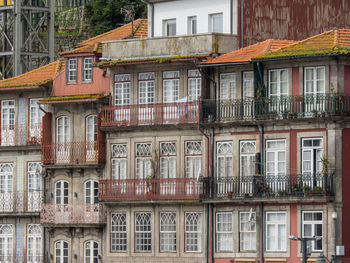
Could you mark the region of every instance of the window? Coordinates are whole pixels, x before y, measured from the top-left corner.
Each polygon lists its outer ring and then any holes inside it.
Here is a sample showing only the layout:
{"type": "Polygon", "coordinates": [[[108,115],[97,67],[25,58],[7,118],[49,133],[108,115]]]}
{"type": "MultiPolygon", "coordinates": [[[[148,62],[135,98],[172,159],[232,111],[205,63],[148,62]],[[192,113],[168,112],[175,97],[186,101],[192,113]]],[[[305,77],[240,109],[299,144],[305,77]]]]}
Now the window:
{"type": "Polygon", "coordinates": [[[41,262],[43,253],[42,252],[42,229],[40,225],[38,224],[28,224],[27,227],[27,262],[41,262]]]}
{"type": "Polygon", "coordinates": [[[38,101],[41,99],[30,99],[30,114],[29,112],[30,120],[30,132],[29,130],[30,141],[39,142],[41,135],[41,125],[42,121],[43,113],[39,108],[38,101]]]}
{"type": "Polygon", "coordinates": [[[201,252],[202,238],[201,240],[202,232],[202,214],[200,213],[190,212],[186,212],[185,215],[185,251],[188,252],[201,252]]]}
{"type": "Polygon", "coordinates": [[[122,252],[127,250],[127,233],[126,218],[126,214],[124,213],[116,213],[111,215],[111,250],[114,252],[122,252]]]}
{"type": "Polygon", "coordinates": [[[92,67],[93,59],[92,57],[84,57],[83,60],[83,81],[87,82],[91,82],[92,81],[93,73],[92,67]]]}
{"type": "Polygon", "coordinates": [[[197,101],[201,95],[201,76],[199,70],[189,70],[188,73],[188,101],[197,101]]]}
{"type": "Polygon", "coordinates": [[[69,142],[70,140],[70,118],[66,116],[62,116],[57,119],[57,143],[60,144],[64,144],[69,142]]]}
{"type": "Polygon", "coordinates": [[[154,72],[151,72],[147,73],[140,73],[139,76],[139,104],[150,104],[154,103],[154,98],[155,80],[155,76],[154,72]]]}
{"type": "Polygon", "coordinates": [[[278,69],[274,70],[269,70],[269,94],[270,98],[279,98],[282,96],[287,96],[288,94],[288,70],[286,69],[278,69]]]}
{"type": "Polygon", "coordinates": [[[254,76],[253,71],[245,71],[247,72],[243,72],[243,99],[254,98],[254,79],[253,81],[254,76]]]}
{"type": "Polygon", "coordinates": [[[1,163],[0,166],[0,199],[2,200],[0,206],[0,212],[12,212],[13,210],[13,189],[12,191],[13,185],[13,164],[11,163],[1,163]]]}
{"type": "Polygon", "coordinates": [[[152,171],[151,170],[151,144],[149,143],[137,143],[136,146],[136,178],[139,179],[145,179],[150,176],[152,171]]]}
{"type": "Polygon", "coordinates": [[[236,98],[236,88],[235,73],[227,73],[223,74],[220,74],[220,99],[223,100],[232,100],[236,98]]]}
{"type": "Polygon", "coordinates": [[[119,180],[126,179],[126,175],[127,155],[127,145],[125,144],[115,144],[111,146],[112,150],[112,161],[111,159],[112,165],[112,179],[117,180],[119,180]]]}
{"type": "Polygon", "coordinates": [[[273,176],[284,175],[286,172],[286,144],[285,140],[267,140],[266,143],[266,175],[269,176],[273,176]]]}
{"type": "Polygon", "coordinates": [[[166,103],[171,103],[176,102],[177,99],[178,101],[179,95],[179,71],[166,71],[168,72],[163,72],[163,102],[166,103]]]}
{"type": "MultiPolygon", "coordinates": [[[[86,142],[92,144],[97,141],[97,116],[95,115],[91,115],[86,118],[86,142]]],[[[90,145],[91,147],[94,145],[90,145]]]]}
{"type": "Polygon", "coordinates": [[[217,142],[217,177],[222,177],[220,178],[227,177],[231,177],[232,175],[232,142],[217,142]]]}
{"type": "Polygon", "coordinates": [[[223,33],[223,14],[221,13],[217,13],[219,14],[210,14],[209,17],[209,32],[218,33],[223,33]]]}
{"type": "Polygon", "coordinates": [[[60,240],[62,241],[57,241],[55,244],[55,263],[68,263],[69,261],[68,252],[69,254],[68,247],[68,242],[64,241],[60,240]]]}
{"type": "MultiPolygon", "coordinates": [[[[85,183],[85,204],[88,205],[94,205],[98,204],[98,198],[99,186],[98,181],[90,180],[86,182],[85,183]]],[[[94,208],[92,208],[92,211],[94,211],[94,208]]]]}
{"type": "Polygon", "coordinates": [[[256,142],[254,141],[240,141],[240,176],[243,177],[250,177],[255,175],[255,166],[256,142]]]}
{"type": "Polygon", "coordinates": [[[176,250],[176,213],[163,212],[161,213],[160,214],[160,251],[163,252],[175,252],[176,250]]]}
{"type": "Polygon", "coordinates": [[[76,82],[77,80],[77,58],[70,58],[69,60],[68,58],[67,69],[67,82],[76,82]]]}
{"type": "Polygon", "coordinates": [[[233,246],[232,225],[232,212],[219,212],[221,213],[216,213],[216,248],[217,252],[227,251],[231,251],[233,250],[233,246]]]}
{"type": "Polygon", "coordinates": [[[119,75],[115,75],[115,105],[129,105],[130,103],[130,74],[123,74],[119,75]]]}
{"type": "Polygon", "coordinates": [[[87,241],[86,243],[85,241],[84,252],[84,263],[97,263],[99,262],[98,253],[98,243],[95,241],[87,241]]]}
{"type": "Polygon", "coordinates": [[[176,178],[176,143],[169,142],[165,142],[160,144],[160,149],[161,147],[160,154],[160,174],[161,178],[167,179],[170,178],[176,178]]]}
{"type": "Polygon", "coordinates": [[[304,77],[305,95],[315,95],[324,94],[325,92],[325,67],[321,66],[322,67],[305,67],[304,72],[304,77]]]}
{"type": "Polygon", "coordinates": [[[60,180],[55,183],[55,204],[59,205],[63,205],[68,204],[68,199],[69,183],[66,181],[60,180]]]}
{"type": "Polygon", "coordinates": [[[192,17],[188,17],[188,33],[189,35],[193,34],[197,34],[197,17],[195,16],[190,16],[192,17]]]}
{"type": "Polygon", "coordinates": [[[9,224],[0,224],[0,255],[7,259],[8,257],[9,259],[8,261],[6,260],[3,262],[12,262],[13,250],[13,236],[14,232],[13,229],[13,225],[9,224]]]}
{"type": "Polygon", "coordinates": [[[303,175],[314,175],[321,172],[322,170],[322,164],[321,160],[323,153],[322,139],[320,138],[303,138],[302,141],[302,171],[303,175]]]}
{"type": "Polygon", "coordinates": [[[176,19],[171,19],[167,20],[163,20],[163,36],[175,36],[176,34],[176,19]]]}
{"type": "Polygon", "coordinates": [[[286,251],[286,245],[287,241],[286,236],[286,212],[266,212],[266,251],[286,251]]]}
{"type": "Polygon", "coordinates": [[[304,211],[302,212],[303,222],[303,237],[308,238],[316,236],[321,237],[319,240],[313,241],[308,241],[308,246],[311,247],[311,251],[313,251],[318,252],[323,250],[322,244],[323,242],[323,213],[319,211],[304,211]]]}
{"type": "Polygon", "coordinates": [[[2,101],[1,102],[1,145],[4,146],[14,145],[15,141],[15,100],[4,100],[2,101]]]}
{"type": "Polygon", "coordinates": [[[185,154],[186,174],[186,178],[198,178],[201,174],[201,170],[202,150],[202,143],[199,141],[187,141],[185,144],[186,149],[185,150],[185,154]]]}
{"type": "Polygon", "coordinates": [[[152,251],[152,242],[151,221],[151,213],[135,213],[135,251],[138,252],[148,252],[152,251]]]}
{"type": "Polygon", "coordinates": [[[42,188],[41,171],[42,173],[41,163],[39,162],[28,162],[28,172],[27,170],[28,178],[28,211],[40,211],[41,206],[41,202],[42,192],[41,190],[42,188]]]}
{"type": "Polygon", "coordinates": [[[239,215],[239,227],[240,235],[239,233],[240,241],[240,251],[251,251],[256,250],[256,213],[254,212],[240,212],[239,215]]]}

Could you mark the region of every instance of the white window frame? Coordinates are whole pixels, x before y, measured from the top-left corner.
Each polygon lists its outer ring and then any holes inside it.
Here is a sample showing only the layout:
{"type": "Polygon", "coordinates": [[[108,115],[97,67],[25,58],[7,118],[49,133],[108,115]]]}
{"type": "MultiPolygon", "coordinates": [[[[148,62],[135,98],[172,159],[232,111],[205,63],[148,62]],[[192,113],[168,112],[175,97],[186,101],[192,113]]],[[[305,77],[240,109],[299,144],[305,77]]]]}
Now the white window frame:
{"type": "Polygon", "coordinates": [[[179,98],[179,92],[180,72],[178,71],[164,71],[163,74],[163,102],[166,103],[175,103],[179,98]]]}
{"type": "Polygon", "coordinates": [[[252,99],[255,97],[254,94],[254,72],[252,71],[244,71],[242,77],[243,78],[242,83],[243,84],[242,91],[243,96],[242,94],[243,99],[247,100],[248,99],[252,99]]]}
{"type": "Polygon", "coordinates": [[[127,250],[127,238],[128,234],[127,229],[127,214],[123,212],[120,212],[116,213],[112,213],[111,216],[111,234],[110,238],[111,250],[113,252],[126,252],[127,250]],[[114,242],[115,240],[115,244],[113,244],[114,242]]]}
{"type": "Polygon", "coordinates": [[[223,178],[232,177],[233,165],[233,148],[232,141],[219,141],[216,143],[217,149],[217,177],[219,178],[223,178]],[[231,149],[227,149],[231,151],[227,151],[223,153],[219,153],[221,147],[225,146],[226,145],[231,149]],[[220,171],[220,163],[223,158],[224,165],[223,170],[224,168],[224,172],[222,174],[220,171]]]}
{"type": "Polygon", "coordinates": [[[99,182],[96,180],[89,180],[84,183],[84,200],[86,205],[98,205],[98,198],[99,186],[99,182]]]}
{"type": "Polygon", "coordinates": [[[167,20],[163,20],[163,36],[168,36],[166,37],[172,36],[176,36],[176,30],[177,32],[176,25],[177,27],[176,19],[165,19],[167,20]]]}
{"type": "Polygon", "coordinates": [[[223,22],[224,18],[223,13],[216,13],[212,14],[209,14],[209,30],[207,30],[211,33],[223,33],[224,21],[223,22]],[[216,26],[220,26],[219,30],[217,30],[216,26]],[[221,22],[221,23],[216,25],[217,22],[221,22]],[[216,20],[219,19],[221,20],[216,20]]]}
{"type": "Polygon", "coordinates": [[[0,253],[4,258],[5,256],[5,262],[12,262],[13,252],[14,247],[13,246],[14,226],[11,224],[0,224],[0,253]],[[7,256],[10,259],[7,261],[7,256]]]}
{"type": "Polygon", "coordinates": [[[66,116],[61,116],[57,118],[56,123],[57,134],[56,141],[57,144],[61,144],[63,145],[70,142],[70,125],[71,125],[70,121],[70,117],[66,116]],[[62,126],[62,128],[60,131],[60,126],[62,126]]]}
{"type": "Polygon", "coordinates": [[[27,262],[29,263],[40,262],[43,258],[43,253],[42,232],[42,228],[40,224],[28,224],[27,227],[27,251],[28,249],[27,256],[27,262]],[[37,230],[37,232],[33,234],[33,230],[37,230]]]}
{"type": "Polygon", "coordinates": [[[127,144],[112,144],[111,147],[111,152],[112,160],[111,158],[112,172],[112,179],[115,180],[124,180],[126,179],[127,171],[127,144]]]}
{"type": "Polygon", "coordinates": [[[304,67],[304,94],[307,95],[316,95],[325,94],[326,90],[326,70],[325,66],[316,66],[314,67],[304,67]],[[307,72],[308,70],[312,70],[312,80],[307,80],[307,72]],[[323,78],[317,78],[317,71],[321,69],[322,71],[323,69],[323,78]],[[323,91],[319,92],[317,91],[319,82],[323,82],[323,91]],[[307,91],[307,84],[308,82],[312,83],[312,91],[307,91]]]}
{"type": "Polygon", "coordinates": [[[221,73],[220,76],[220,100],[233,100],[237,98],[236,93],[237,95],[236,74],[235,72],[230,72],[232,73],[221,73]]]}
{"type": "Polygon", "coordinates": [[[92,82],[93,76],[93,57],[84,57],[82,58],[83,66],[83,72],[82,76],[83,82],[92,82]]]}
{"type": "MultiPolygon", "coordinates": [[[[85,123],[86,131],[86,142],[89,143],[93,143],[97,141],[97,115],[90,115],[86,117],[85,123]]],[[[90,147],[93,146],[92,144],[90,147]]]]}
{"type": "Polygon", "coordinates": [[[67,74],[67,82],[70,83],[76,83],[77,81],[77,58],[68,58],[67,61],[67,68],[66,66],[67,74]]]}
{"type": "Polygon", "coordinates": [[[116,74],[114,80],[115,80],[114,87],[114,105],[119,106],[125,105],[129,105],[130,103],[130,93],[131,79],[131,75],[129,74],[116,74]]]}
{"type": "Polygon", "coordinates": [[[40,211],[41,207],[41,199],[43,195],[42,188],[42,170],[41,163],[39,162],[28,162],[27,165],[27,179],[28,185],[27,187],[28,191],[27,196],[28,200],[27,203],[27,207],[28,211],[40,211]]]}
{"type": "Polygon", "coordinates": [[[161,142],[160,145],[160,177],[163,179],[176,178],[177,167],[177,153],[176,142],[161,142]],[[172,149],[176,150],[174,151],[176,152],[171,152],[172,149]]]}
{"type": "Polygon", "coordinates": [[[13,163],[0,163],[0,194],[12,194],[13,190],[13,163]]]}
{"type": "Polygon", "coordinates": [[[202,213],[198,212],[185,212],[185,252],[201,252],[202,250],[202,213]],[[197,224],[194,224],[193,217],[197,217],[198,219],[197,224]]]}
{"type": "Polygon", "coordinates": [[[152,144],[150,143],[137,143],[135,144],[136,154],[136,162],[135,166],[136,170],[136,178],[139,179],[146,179],[151,175],[152,171],[151,167],[152,151],[152,144]],[[141,153],[138,151],[138,147],[145,147],[141,145],[146,145],[144,146],[149,147],[150,151],[146,153],[141,153]]]}
{"type": "Polygon", "coordinates": [[[38,102],[42,99],[41,98],[37,98],[35,99],[31,99],[29,100],[30,110],[29,114],[30,122],[30,138],[29,138],[31,141],[33,136],[34,138],[34,139],[38,141],[40,140],[41,132],[42,120],[43,114],[44,114],[42,110],[40,110],[38,102]]]}
{"type": "Polygon", "coordinates": [[[189,16],[188,19],[188,33],[189,35],[193,35],[197,34],[198,28],[197,20],[197,16],[189,16]]]}
{"type": "Polygon", "coordinates": [[[242,251],[256,251],[256,212],[240,211],[239,214],[239,235],[240,245],[239,250],[242,251]],[[248,216],[248,221],[243,220],[248,216]],[[246,238],[250,240],[247,242],[246,238]]]}
{"type": "Polygon", "coordinates": [[[85,242],[84,243],[84,263],[91,263],[98,262],[99,260],[99,242],[98,242],[94,240],[89,240],[85,242]],[[86,247],[90,244],[90,248],[86,247]],[[97,249],[95,246],[97,243],[97,249]]]}
{"type": "Polygon", "coordinates": [[[65,205],[69,204],[69,182],[65,180],[60,180],[56,182],[55,183],[55,204],[58,205],[65,205]],[[59,192],[59,196],[58,194],[59,192]]]}
{"type": "Polygon", "coordinates": [[[152,216],[151,212],[136,212],[135,215],[135,252],[152,252],[152,216]],[[137,221],[139,220],[138,216],[142,216],[143,217],[142,221],[137,221]],[[148,217],[148,223],[147,225],[145,221],[145,217],[148,217]]]}
{"type": "Polygon", "coordinates": [[[323,223],[324,215],[323,211],[302,211],[302,236],[306,238],[311,238],[315,236],[316,236],[315,229],[316,225],[322,225],[322,235],[318,236],[322,238],[318,241],[307,241],[311,243],[311,251],[314,252],[322,252],[323,250],[323,241],[324,225],[323,223]],[[305,221],[304,216],[306,213],[310,213],[314,214],[317,213],[321,213],[322,217],[322,219],[320,220],[306,220],[305,221]],[[311,225],[311,230],[312,232],[310,236],[306,236],[305,233],[305,225],[311,225]],[[321,249],[317,249],[315,248],[316,244],[315,245],[316,242],[320,242],[321,246],[321,249]]]}
{"type": "Polygon", "coordinates": [[[185,144],[185,163],[186,167],[185,170],[186,178],[197,179],[201,176],[202,162],[202,141],[186,141],[185,144]],[[199,146],[195,148],[197,149],[189,148],[189,145],[193,146],[197,145],[199,146]]]}
{"type": "Polygon", "coordinates": [[[289,94],[289,84],[288,82],[289,78],[288,73],[288,69],[273,69],[268,71],[269,73],[269,90],[268,88],[269,93],[269,97],[273,97],[280,98],[283,96],[288,96],[289,94]],[[273,94],[272,94],[271,90],[271,86],[272,84],[276,84],[277,93],[273,94]],[[272,78],[271,75],[272,73],[276,73],[277,74],[277,78],[276,82],[272,82],[272,78]],[[283,73],[284,71],[286,75],[286,80],[284,81],[282,81],[281,76],[283,73]],[[282,84],[285,84],[286,86],[286,91],[284,94],[282,91],[282,84]]]}
{"type": "Polygon", "coordinates": [[[62,263],[69,262],[69,244],[67,241],[63,240],[58,240],[60,241],[55,242],[54,251],[54,263],[62,263]],[[64,256],[64,251],[67,250],[67,256],[64,256]],[[58,250],[60,250],[60,254],[57,258],[58,250]],[[58,249],[58,245],[60,246],[58,249]]]}
{"type": "Polygon", "coordinates": [[[287,212],[283,211],[268,211],[270,212],[266,212],[266,222],[265,220],[266,237],[265,242],[266,240],[266,251],[269,252],[285,252],[287,249],[287,212]],[[268,221],[268,215],[270,214],[282,214],[285,216],[285,220],[283,223],[278,221],[268,221]],[[275,246],[270,248],[268,246],[268,239],[270,238],[268,231],[268,227],[270,224],[273,228],[274,226],[274,231],[275,235],[271,236],[271,238],[275,240],[274,241],[275,246]],[[283,224],[285,229],[284,233],[284,237],[282,236],[281,238],[278,234],[277,235],[279,226],[283,226],[283,224]],[[284,247],[278,248],[279,242],[279,241],[284,242],[284,247]]]}
{"type": "Polygon", "coordinates": [[[139,73],[138,76],[138,90],[139,98],[138,100],[139,104],[153,104],[155,99],[155,73],[153,72],[147,72],[145,73],[139,73]]]}
{"type": "Polygon", "coordinates": [[[189,102],[193,101],[197,101],[201,96],[202,82],[201,74],[200,74],[199,70],[195,69],[196,70],[188,70],[188,100],[189,102]]]}
{"type": "Polygon", "coordinates": [[[16,108],[16,104],[15,100],[2,100],[1,103],[1,145],[4,146],[15,145],[15,138],[16,108]]]}
{"type": "Polygon", "coordinates": [[[176,223],[177,221],[176,216],[176,212],[160,212],[160,231],[159,235],[160,241],[160,252],[176,252],[177,250],[177,230],[176,223]]]}
{"type": "MultiPolygon", "coordinates": [[[[231,212],[216,212],[215,221],[215,234],[216,252],[232,252],[233,250],[233,213],[231,212]],[[224,222],[220,222],[219,218],[222,216],[226,216],[228,220],[224,222]],[[219,225],[223,225],[225,229],[221,230],[220,229],[219,225]],[[220,240],[222,236],[224,240],[220,240]],[[224,247],[221,246],[223,245],[224,247]]],[[[221,219],[226,218],[224,217],[221,219]]]]}
{"type": "Polygon", "coordinates": [[[302,173],[303,175],[307,174],[311,175],[315,175],[321,172],[322,170],[322,165],[321,160],[323,153],[323,138],[319,137],[314,137],[316,138],[302,138],[301,147],[302,145],[302,161],[301,159],[302,165],[302,173]],[[311,153],[311,158],[310,163],[311,169],[310,171],[306,171],[305,167],[305,163],[306,161],[304,160],[305,156],[305,152],[307,152],[308,151],[312,152],[311,153]],[[320,141],[320,146],[313,146],[315,145],[309,146],[304,146],[304,142],[310,140],[311,140],[313,145],[316,140],[320,141]],[[316,160],[318,151],[320,151],[318,160],[316,160]],[[316,161],[316,165],[315,162],[315,161],[316,161]]]}
{"type": "Polygon", "coordinates": [[[241,177],[248,176],[248,177],[256,175],[255,174],[255,169],[256,149],[256,141],[254,140],[243,140],[245,141],[240,141],[240,175],[241,177]],[[254,151],[248,152],[243,152],[243,147],[248,144],[250,144],[254,146],[254,151]],[[246,175],[244,172],[245,168],[252,169],[251,174],[246,175]],[[247,160],[247,164],[244,164],[243,158],[246,158],[247,160]],[[252,160],[253,158],[253,162],[252,160]]]}
{"type": "Polygon", "coordinates": [[[287,166],[287,150],[286,139],[268,139],[270,140],[266,140],[266,175],[269,176],[273,176],[284,175],[286,174],[287,166]],[[271,142],[283,142],[284,144],[284,148],[278,148],[274,149],[268,148],[268,144],[271,142]],[[268,162],[273,163],[274,171],[272,172],[267,172],[268,162]],[[284,166],[285,168],[283,172],[279,172],[278,169],[279,163],[284,163],[284,166]],[[267,157],[269,153],[273,153],[274,159],[273,161],[269,161],[268,158],[267,157]],[[280,153],[284,153],[284,160],[282,161],[279,160],[279,155],[280,153]]]}

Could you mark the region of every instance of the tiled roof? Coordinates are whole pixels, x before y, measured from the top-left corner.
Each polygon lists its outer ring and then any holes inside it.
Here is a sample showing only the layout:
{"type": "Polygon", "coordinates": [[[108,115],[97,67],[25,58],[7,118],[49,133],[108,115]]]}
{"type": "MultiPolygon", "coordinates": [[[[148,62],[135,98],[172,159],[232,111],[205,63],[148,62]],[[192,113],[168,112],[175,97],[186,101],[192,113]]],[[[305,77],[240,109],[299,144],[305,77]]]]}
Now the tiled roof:
{"type": "Polygon", "coordinates": [[[283,48],[275,52],[260,55],[253,59],[274,59],[292,57],[318,56],[329,55],[350,55],[350,29],[336,29],[334,30],[330,30],[318,35],[313,36],[283,48]]]}
{"type": "Polygon", "coordinates": [[[39,103],[44,104],[64,103],[67,102],[86,102],[93,101],[104,98],[105,97],[109,95],[107,94],[90,94],[86,95],[73,95],[69,96],[51,97],[41,99],[39,103]]]}
{"type": "Polygon", "coordinates": [[[48,83],[52,81],[63,68],[64,62],[59,60],[54,62],[53,62],[42,67],[36,69],[15,77],[6,79],[4,80],[0,80],[0,91],[2,87],[3,88],[26,87],[37,87],[48,83]]]}
{"type": "Polygon", "coordinates": [[[127,24],[107,32],[81,42],[76,49],[67,51],[60,53],[60,55],[64,55],[82,53],[93,53],[98,51],[98,44],[103,41],[119,40],[131,37],[139,38],[143,37],[147,37],[147,19],[138,19],[131,23],[127,24]]]}
{"type": "Polygon", "coordinates": [[[253,45],[222,55],[202,63],[203,64],[212,64],[235,63],[241,63],[248,62],[254,57],[262,55],[268,52],[272,52],[289,45],[295,42],[294,41],[288,40],[269,39],[263,42],[259,42],[253,45]]]}

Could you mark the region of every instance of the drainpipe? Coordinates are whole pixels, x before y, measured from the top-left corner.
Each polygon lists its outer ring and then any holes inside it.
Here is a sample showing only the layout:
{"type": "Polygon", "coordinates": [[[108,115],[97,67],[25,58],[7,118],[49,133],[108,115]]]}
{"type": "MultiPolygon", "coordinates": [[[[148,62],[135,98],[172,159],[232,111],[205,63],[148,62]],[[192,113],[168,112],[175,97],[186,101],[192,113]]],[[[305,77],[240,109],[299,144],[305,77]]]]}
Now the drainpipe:
{"type": "Polygon", "coordinates": [[[241,43],[241,48],[245,47],[244,46],[244,0],[241,0],[241,14],[240,18],[241,22],[240,25],[241,23],[241,37],[240,35],[241,43]]]}
{"type": "MultiPolygon", "coordinates": [[[[264,204],[262,201],[260,204],[260,262],[263,263],[264,261],[264,204]]],[[[262,125],[260,125],[260,173],[263,174],[264,174],[264,162],[263,164],[264,158],[264,154],[263,156],[264,150],[264,126],[262,125]]]]}

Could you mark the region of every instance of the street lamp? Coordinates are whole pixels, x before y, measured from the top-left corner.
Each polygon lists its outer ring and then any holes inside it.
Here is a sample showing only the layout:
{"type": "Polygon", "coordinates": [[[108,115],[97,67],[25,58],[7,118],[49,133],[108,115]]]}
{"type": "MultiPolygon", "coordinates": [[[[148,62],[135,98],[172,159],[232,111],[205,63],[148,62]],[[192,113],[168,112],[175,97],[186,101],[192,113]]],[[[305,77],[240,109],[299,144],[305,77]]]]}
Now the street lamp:
{"type": "Polygon", "coordinates": [[[302,256],[303,260],[302,261],[303,263],[307,263],[307,241],[317,241],[322,239],[323,238],[319,236],[309,237],[298,237],[294,235],[290,235],[289,238],[290,240],[301,241],[302,249],[302,256]]]}

